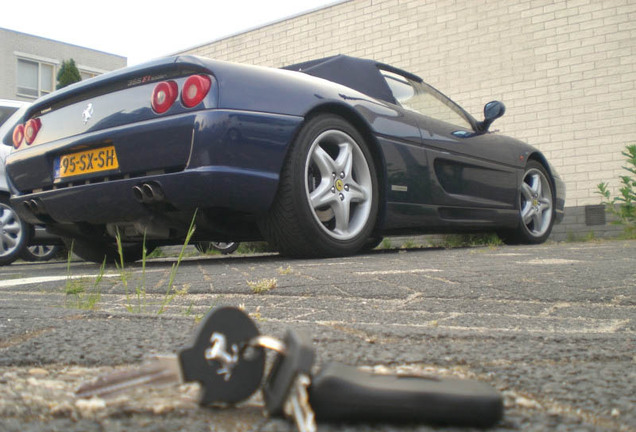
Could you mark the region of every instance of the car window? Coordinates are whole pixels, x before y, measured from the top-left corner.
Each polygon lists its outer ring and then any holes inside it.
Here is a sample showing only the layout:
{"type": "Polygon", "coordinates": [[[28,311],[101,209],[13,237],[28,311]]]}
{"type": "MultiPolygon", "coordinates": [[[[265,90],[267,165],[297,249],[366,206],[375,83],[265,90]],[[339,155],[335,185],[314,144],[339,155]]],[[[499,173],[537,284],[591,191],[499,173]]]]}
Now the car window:
{"type": "Polygon", "coordinates": [[[15,107],[0,106],[0,126],[19,108],[15,107]]]}
{"type": "Polygon", "coordinates": [[[403,107],[429,117],[449,123],[463,129],[472,129],[471,123],[466,117],[465,113],[450,100],[433,88],[426,84],[414,81],[390,71],[380,70],[383,76],[398,103],[403,107]]]}

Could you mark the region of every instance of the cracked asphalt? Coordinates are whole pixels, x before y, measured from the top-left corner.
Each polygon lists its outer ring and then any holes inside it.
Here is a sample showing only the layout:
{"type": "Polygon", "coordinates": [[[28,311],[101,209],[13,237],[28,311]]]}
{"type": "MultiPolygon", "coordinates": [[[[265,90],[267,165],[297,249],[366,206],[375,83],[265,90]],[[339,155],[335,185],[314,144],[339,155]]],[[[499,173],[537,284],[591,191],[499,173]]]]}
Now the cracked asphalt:
{"type": "MultiPolygon", "coordinates": [[[[190,341],[197,327],[197,321],[216,305],[242,306],[256,321],[262,333],[282,338],[288,326],[311,331],[319,365],[332,361],[390,371],[404,370],[478,379],[490,384],[504,394],[506,408],[503,420],[492,431],[635,431],[636,423],[636,240],[580,243],[558,243],[536,246],[376,251],[348,258],[315,260],[286,260],[275,254],[190,257],[181,262],[171,288],[170,279],[177,258],[163,258],[128,266],[124,271],[108,267],[100,278],[100,266],[83,262],[15,263],[0,270],[0,431],[294,431],[294,426],[285,420],[267,419],[261,414],[262,400],[258,394],[240,406],[225,409],[197,407],[197,385],[132,392],[111,400],[76,400],[72,393],[79,384],[102,373],[140,363],[147,354],[172,352],[190,341]],[[254,293],[252,286],[262,287],[263,293],[254,293]]],[[[453,430],[422,425],[319,424],[319,431],[410,431],[453,430]]]]}

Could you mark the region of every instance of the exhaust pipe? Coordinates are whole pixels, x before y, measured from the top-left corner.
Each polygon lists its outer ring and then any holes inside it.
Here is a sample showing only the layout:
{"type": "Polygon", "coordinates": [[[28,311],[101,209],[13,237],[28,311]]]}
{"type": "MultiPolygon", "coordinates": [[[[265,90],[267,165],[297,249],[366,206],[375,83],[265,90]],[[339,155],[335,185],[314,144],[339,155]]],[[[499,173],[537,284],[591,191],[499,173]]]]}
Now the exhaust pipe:
{"type": "Polygon", "coordinates": [[[30,212],[35,215],[45,215],[46,211],[43,204],[40,200],[36,199],[30,199],[32,200],[25,201],[23,202],[23,206],[30,212]]]}
{"type": "Polygon", "coordinates": [[[162,189],[160,185],[156,182],[149,182],[139,185],[133,186],[132,190],[135,198],[137,201],[142,203],[147,204],[162,202],[165,198],[165,194],[162,189]]]}

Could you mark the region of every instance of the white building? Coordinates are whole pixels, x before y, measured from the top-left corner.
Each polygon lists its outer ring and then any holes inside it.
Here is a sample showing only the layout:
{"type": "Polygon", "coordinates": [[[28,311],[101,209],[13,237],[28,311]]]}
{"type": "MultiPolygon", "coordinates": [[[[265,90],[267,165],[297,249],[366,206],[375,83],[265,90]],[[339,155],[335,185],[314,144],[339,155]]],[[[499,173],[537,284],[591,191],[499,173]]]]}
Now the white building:
{"type": "Polygon", "coordinates": [[[566,220],[554,230],[556,238],[593,231],[599,236],[621,229],[607,224],[595,185],[606,180],[616,190],[619,175],[624,175],[622,150],[636,140],[636,2],[627,0],[346,0],[340,3],[193,48],[184,52],[225,60],[276,67],[339,53],[378,60],[413,72],[457,102],[479,119],[485,103],[496,98],[507,105],[507,114],[494,124],[500,132],[527,141],[545,153],[567,183],[566,220]]]}
{"type": "Polygon", "coordinates": [[[57,73],[63,61],[73,59],[77,65],[83,80],[110,71],[127,66],[127,59],[124,57],[18,32],[11,30],[0,28],[0,99],[7,99],[32,101],[41,96],[55,90],[57,73]]]}

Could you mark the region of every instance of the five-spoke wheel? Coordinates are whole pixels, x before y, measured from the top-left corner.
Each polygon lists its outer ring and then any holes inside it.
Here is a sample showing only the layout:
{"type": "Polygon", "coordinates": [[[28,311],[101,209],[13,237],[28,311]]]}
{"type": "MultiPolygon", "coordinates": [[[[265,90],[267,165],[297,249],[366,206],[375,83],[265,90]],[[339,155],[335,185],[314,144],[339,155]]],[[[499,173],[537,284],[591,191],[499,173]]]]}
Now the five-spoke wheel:
{"type": "Polygon", "coordinates": [[[534,244],[543,243],[551,233],[555,218],[554,198],[552,184],[543,165],[531,159],[527,164],[519,190],[519,224],[517,229],[512,232],[502,233],[501,237],[506,243],[513,244],[523,243],[528,244],[534,244]]]}
{"type": "Polygon", "coordinates": [[[302,129],[292,147],[281,175],[279,190],[274,204],[267,218],[261,225],[264,236],[284,255],[303,257],[322,256],[341,256],[353,254],[363,247],[373,230],[378,210],[378,182],[372,156],[363,137],[357,129],[339,116],[324,114],[312,118],[302,129]]]}

